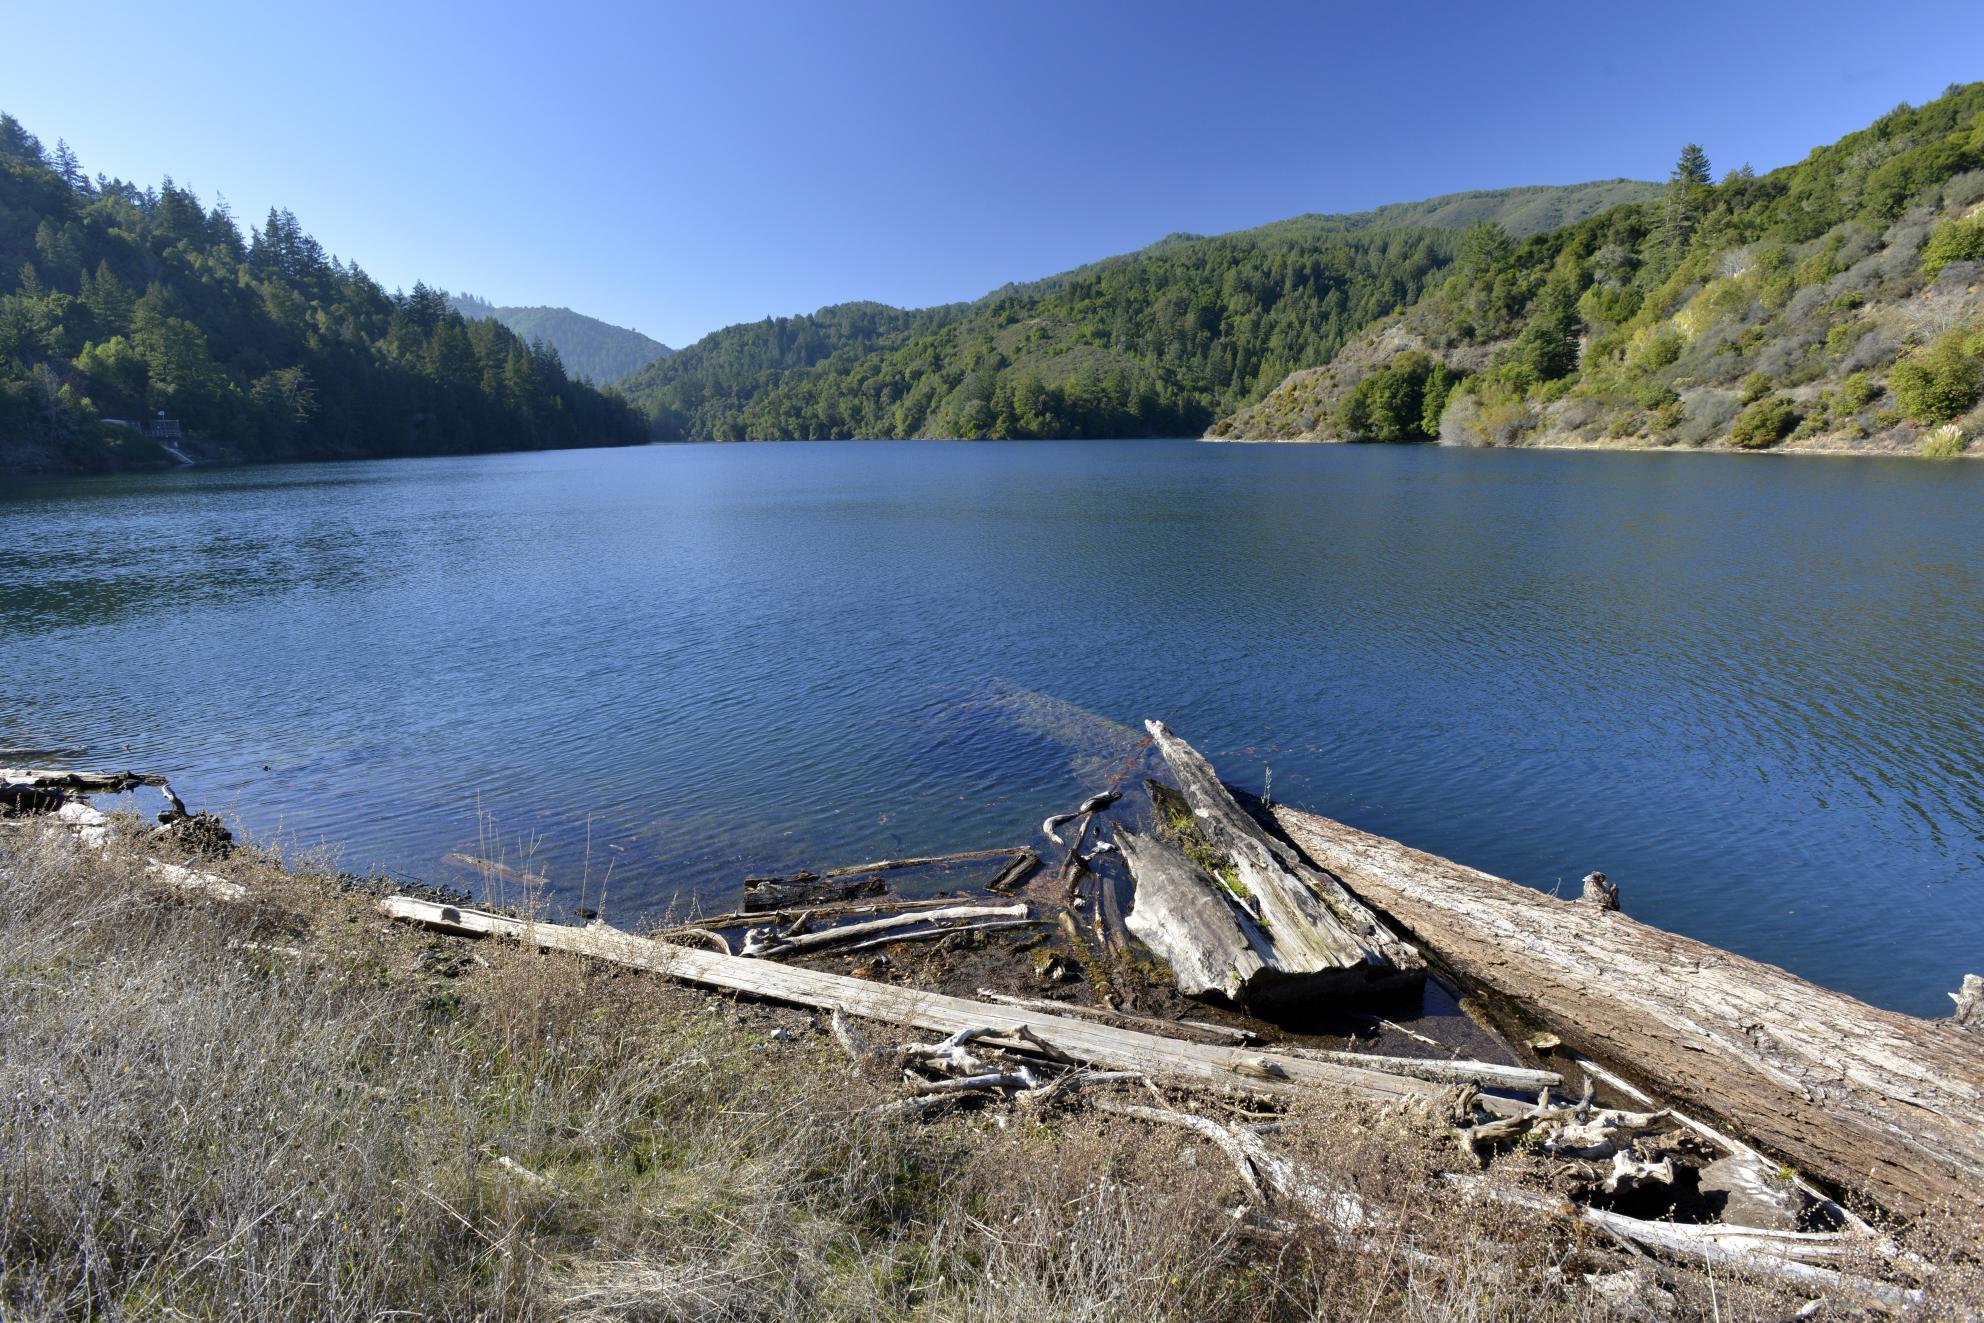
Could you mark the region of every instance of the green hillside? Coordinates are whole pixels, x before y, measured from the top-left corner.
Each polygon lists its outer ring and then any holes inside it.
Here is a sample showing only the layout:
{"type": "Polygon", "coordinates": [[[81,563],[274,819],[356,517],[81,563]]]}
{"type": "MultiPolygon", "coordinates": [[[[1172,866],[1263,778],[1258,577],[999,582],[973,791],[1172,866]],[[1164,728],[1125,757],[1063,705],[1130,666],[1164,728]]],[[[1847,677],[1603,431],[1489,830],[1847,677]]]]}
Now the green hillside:
{"type": "Polygon", "coordinates": [[[468,319],[495,319],[526,340],[542,340],[557,352],[566,370],[575,376],[606,386],[673,352],[669,347],[633,329],[621,327],[560,307],[530,306],[496,306],[470,295],[452,295],[449,304],[468,319]]]}
{"type": "Polygon", "coordinates": [[[1467,445],[1624,444],[1765,449],[1786,445],[1959,454],[1984,423],[1984,83],[1955,87],[1923,108],[1902,107],[1796,164],[1760,176],[1741,168],[1714,182],[1706,152],[1690,145],[1660,196],[1522,240],[1487,222],[1468,229],[1459,259],[1420,301],[1360,337],[1326,365],[1296,373],[1260,402],[1214,425],[1213,437],[1369,440],[1443,440],[1467,445]]]}
{"type": "Polygon", "coordinates": [[[87,174],[64,144],[49,152],[11,116],[0,115],[0,468],[88,469],[169,461],[161,446],[105,419],[173,418],[185,433],[177,448],[198,459],[266,460],[528,449],[641,441],[646,429],[623,400],[568,379],[557,357],[495,322],[466,320],[448,308],[445,296],[418,283],[410,294],[388,293],[357,265],[332,258],[286,211],[275,210],[246,236],[223,206],[210,209],[168,179],[155,189],[87,174]]]}
{"type": "Polygon", "coordinates": [[[1557,216],[1580,216],[1657,186],[1608,183],[1464,194],[1354,216],[1308,216],[1218,237],[1175,235],[1139,251],[1034,282],[1006,286],[978,301],[908,312],[865,302],[727,328],[624,380],[629,398],[652,414],[663,439],[1120,436],[1199,433],[1216,416],[1259,397],[1295,368],[1325,361],[1353,334],[1422,294],[1459,250],[1457,225],[1484,214],[1527,229],[1557,216]]]}

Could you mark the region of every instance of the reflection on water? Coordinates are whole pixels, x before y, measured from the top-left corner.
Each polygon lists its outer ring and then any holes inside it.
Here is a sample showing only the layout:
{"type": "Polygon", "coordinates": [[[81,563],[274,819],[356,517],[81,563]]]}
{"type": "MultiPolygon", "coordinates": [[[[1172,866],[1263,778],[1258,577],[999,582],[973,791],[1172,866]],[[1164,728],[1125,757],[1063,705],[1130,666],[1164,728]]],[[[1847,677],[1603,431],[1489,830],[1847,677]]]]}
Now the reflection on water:
{"type": "Polygon", "coordinates": [[[1935,1015],[1984,942],[1983,552],[1976,539],[1984,466],[1152,443],[679,447],[12,483],[0,493],[0,758],[143,766],[291,843],[342,842],[347,864],[467,883],[489,828],[564,895],[611,889],[617,907],[726,902],[742,875],[880,855],[1010,844],[1121,768],[1149,715],[1168,718],[1237,782],[1319,810],[1548,889],[1599,867],[1623,883],[1628,910],[1898,1008],[1935,1015]]]}

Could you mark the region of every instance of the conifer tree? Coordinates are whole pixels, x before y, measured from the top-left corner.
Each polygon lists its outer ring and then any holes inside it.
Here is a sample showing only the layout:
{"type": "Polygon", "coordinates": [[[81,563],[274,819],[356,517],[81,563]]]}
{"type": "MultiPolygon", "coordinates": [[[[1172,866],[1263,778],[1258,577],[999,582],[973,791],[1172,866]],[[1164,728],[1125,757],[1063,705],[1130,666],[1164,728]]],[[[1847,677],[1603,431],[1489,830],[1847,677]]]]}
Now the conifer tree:
{"type": "Polygon", "coordinates": [[[1670,179],[1671,183],[1685,187],[1692,185],[1706,185],[1711,182],[1712,173],[1709,161],[1704,150],[1699,144],[1689,143],[1684,146],[1670,179]]]}
{"type": "Polygon", "coordinates": [[[58,139],[52,163],[54,170],[71,189],[80,192],[89,192],[89,180],[74,152],[63,139],[58,139]]]}

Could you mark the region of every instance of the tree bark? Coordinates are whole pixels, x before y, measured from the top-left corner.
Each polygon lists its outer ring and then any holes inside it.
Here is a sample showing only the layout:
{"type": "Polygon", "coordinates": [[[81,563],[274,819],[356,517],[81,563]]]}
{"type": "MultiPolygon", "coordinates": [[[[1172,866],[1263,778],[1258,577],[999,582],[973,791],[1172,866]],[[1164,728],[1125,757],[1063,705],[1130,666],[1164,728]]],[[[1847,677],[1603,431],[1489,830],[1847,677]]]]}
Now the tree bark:
{"type": "Polygon", "coordinates": [[[1945,1199],[1974,1207],[1984,1189],[1984,1057],[1974,1036],[1949,1021],[1928,1021],[1881,1010],[1766,965],[1581,902],[1559,899],[1319,816],[1278,806],[1264,810],[1308,859],[1385,912],[1434,952],[1464,985],[1673,1103],[1714,1120],[1806,1173],[1901,1213],[1914,1214],[1945,1199]]]}
{"type": "Polygon", "coordinates": [[[1201,755],[1158,721],[1146,725],[1177,781],[1192,815],[1192,832],[1233,869],[1232,887],[1222,884],[1170,845],[1119,831],[1117,836],[1138,887],[1128,926],[1172,965],[1187,995],[1217,994],[1259,1010],[1286,1008],[1319,998],[1394,990],[1423,980],[1424,963],[1416,949],[1392,932],[1336,880],[1309,866],[1286,844],[1273,840],[1240,806],[1201,755]]]}

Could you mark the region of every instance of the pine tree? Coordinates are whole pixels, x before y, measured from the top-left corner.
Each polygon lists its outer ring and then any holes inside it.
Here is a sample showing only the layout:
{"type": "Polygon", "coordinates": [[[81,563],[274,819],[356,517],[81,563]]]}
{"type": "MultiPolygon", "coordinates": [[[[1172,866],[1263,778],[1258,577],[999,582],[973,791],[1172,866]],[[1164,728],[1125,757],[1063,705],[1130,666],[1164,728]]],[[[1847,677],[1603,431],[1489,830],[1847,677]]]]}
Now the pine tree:
{"type": "Polygon", "coordinates": [[[89,180],[74,152],[62,138],[58,140],[52,164],[56,172],[72,190],[84,193],[89,192],[89,180]]]}
{"type": "Polygon", "coordinates": [[[10,114],[0,113],[0,155],[5,155],[37,165],[45,164],[45,157],[40,141],[30,133],[10,114]]]}
{"type": "Polygon", "coordinates": [[[1682,149],[1655,218],[1656,237],[1662,257],[1670,266],[1680,260],[1707,210],[1711,186],[1711,167],[1704,150],[1699,144],[1689,143],[1682,149]]]}
{"type": "Polygon", "coordinates": [[[1671,183],[1685,186],[1710,184],[1712,177],[1711,167],[1704,150],[1699,144],[1689,143],[1684,146],[1670,179],[1671,183]]]}

